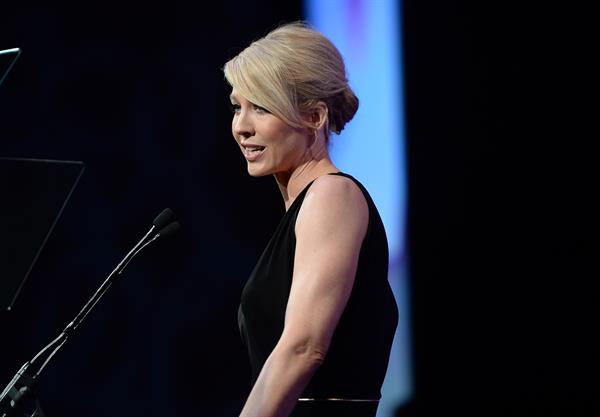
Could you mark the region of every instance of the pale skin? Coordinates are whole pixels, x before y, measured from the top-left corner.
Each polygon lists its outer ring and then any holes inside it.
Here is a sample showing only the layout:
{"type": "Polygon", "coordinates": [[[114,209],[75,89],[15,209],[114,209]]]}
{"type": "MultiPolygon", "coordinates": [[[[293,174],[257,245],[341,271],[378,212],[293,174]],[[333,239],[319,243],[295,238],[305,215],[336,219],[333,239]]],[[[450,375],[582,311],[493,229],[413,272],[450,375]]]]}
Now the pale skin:
{"type": "Polygon", "coordinates": [[[233,136],[242,150],[244,143],[267,147],[256,161],[247,161],[249,174],[253,176],[273,175],[281,192],[286,210],[310,181],[315,180],[305,197],[295,224],[296,246],[292,284],[285,315],[284,329],[278,342],[265,363],[239,417],[286,417],[290,415],[299,397],[326,356],[335,329],[352,290],[361,246],[368,224],[368,208],[365,198],[356,184],[347,177],[325,174],[340,172],[330,160],[325,140],[325,128],[327,121],[327,107],[321,102],[310,112],[303,115],[314,126],[314,130],[292,127],[272,114],[248,101],[233,89],[230,97],[234,110],[232,129],[233,136]]]}

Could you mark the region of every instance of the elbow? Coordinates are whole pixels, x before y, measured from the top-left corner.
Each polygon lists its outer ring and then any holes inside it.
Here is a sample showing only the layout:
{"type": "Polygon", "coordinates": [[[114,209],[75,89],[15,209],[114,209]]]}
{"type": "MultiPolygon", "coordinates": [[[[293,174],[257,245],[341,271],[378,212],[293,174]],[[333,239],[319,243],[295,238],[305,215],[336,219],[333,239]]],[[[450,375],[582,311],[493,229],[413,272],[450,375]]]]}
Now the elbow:
{"type": "Polygon", "coordinates": [[[315,346],[297,346],[296,348],[295,355],[300,358],[304,361],[310,366],[316,368],[320,367],[324,361],[326,354],[326,350],[315,346]]]}
{"type": "Polygon", "coordinates": [[[327,351],[327,347],[307,340],[304,340],[289,344],[284,349],[287,353],[292,361],[296,362],[300,362],[309,368],[313,368],[315,369],[321,366],[325,359],[327,351]]]}

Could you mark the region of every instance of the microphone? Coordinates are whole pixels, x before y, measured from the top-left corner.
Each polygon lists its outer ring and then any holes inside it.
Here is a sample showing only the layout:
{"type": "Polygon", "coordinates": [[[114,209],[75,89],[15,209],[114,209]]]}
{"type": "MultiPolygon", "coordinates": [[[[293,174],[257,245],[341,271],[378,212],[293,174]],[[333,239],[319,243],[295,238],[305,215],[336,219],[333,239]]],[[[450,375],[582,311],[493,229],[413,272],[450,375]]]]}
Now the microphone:
{"type": "Polygon", "coordinates": [[[6,417],[16,415],[33,417],[44,415],[36,399],[32,405],[28,398],[38,377],[52,358],[70,337],[116,279],[123,271],[128,264],[138,253],[155,240],[169,236],[178,231],[180,227],[179,222],[175,221],[175,214],[167,207],[154,219],[152,227],[146,234],[123,259],[111,273],[78,314],[65,328],[61,334],[44,348],[32,359],[24,364],[5,388],[0,395],[0,417],[6,417]],[[39,363],[44,354],[51,349],[53,349],[47,356],[35,372],[28,369],[39,363]],[[153,238],[148,237],[154,233],[153,238]]]}
{"type": "Polygon", "coordinates": [[[157,233],[157,237],[163,237],[161,238],[167,237],[177,232],[180,228],[181,227],[179,222],[175,221],[170,223],[170,224],[163,228],[157,233]]]}
{"type": "Polygon", "coordinates": [[[154,219],[153,224],[156,228],[160,230],[161,229],[175,218],[175,214],[170,208],[166,208],[154,219]]]}
{"type": "Polygon", "coordinates": [[[117,268],[119,275],[132,259],[141,251],[150,244],[159,238],[163,237],[163,238],[173,234],[180,229],[180,223],[176,221],[173,221],[166,226],[162,226],[176,216],[174,214],[168,207],[156,217],[150,230],[142,240],[134,247],[117,268]],[[155,229],[160,227],[163,227],[155,234],[151,240],[147,240],[147,238],[155,229]]]}

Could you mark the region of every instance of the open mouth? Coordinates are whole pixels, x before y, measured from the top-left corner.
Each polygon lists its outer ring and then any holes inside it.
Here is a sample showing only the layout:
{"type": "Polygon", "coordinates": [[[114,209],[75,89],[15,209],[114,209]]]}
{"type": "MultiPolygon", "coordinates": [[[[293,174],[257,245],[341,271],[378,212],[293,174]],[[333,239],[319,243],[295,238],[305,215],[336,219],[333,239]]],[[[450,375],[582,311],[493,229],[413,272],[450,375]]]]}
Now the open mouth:
{"type": "Polygon", "coordinates": [[[244,151],[243,151],[247,156],[257,155],[264,151],[266,147],[264,146],[251,146],[245,147],[246,146],[243,147],[244,151]]]}

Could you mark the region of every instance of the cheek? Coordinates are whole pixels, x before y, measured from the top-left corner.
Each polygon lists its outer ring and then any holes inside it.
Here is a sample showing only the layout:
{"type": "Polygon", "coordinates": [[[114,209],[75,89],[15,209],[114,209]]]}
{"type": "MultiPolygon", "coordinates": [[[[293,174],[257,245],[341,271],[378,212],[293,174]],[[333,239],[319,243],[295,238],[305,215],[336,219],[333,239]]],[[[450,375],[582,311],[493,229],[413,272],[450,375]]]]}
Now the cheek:
{"type": "Polygon", "coordinates": [[[285,161],[289,162],[297,159],[299,155],[303,153],[302,147],[299,144],[299,138],[292,136],[283,136],[285,137],[280,137],[278,141],[271,147],[273,152],[272,153],[273,157],[281,162],[285,161]]]}
{"type": "Polygon", "coordinates": [[[279,120],[269,119],[260,124],[259,128],[257,129],[263,145],[271,147],[271,155],[277,158],[288,158],[301,151],[303,144],[303,140],[302,136],[298,131],[279,120]]]}

